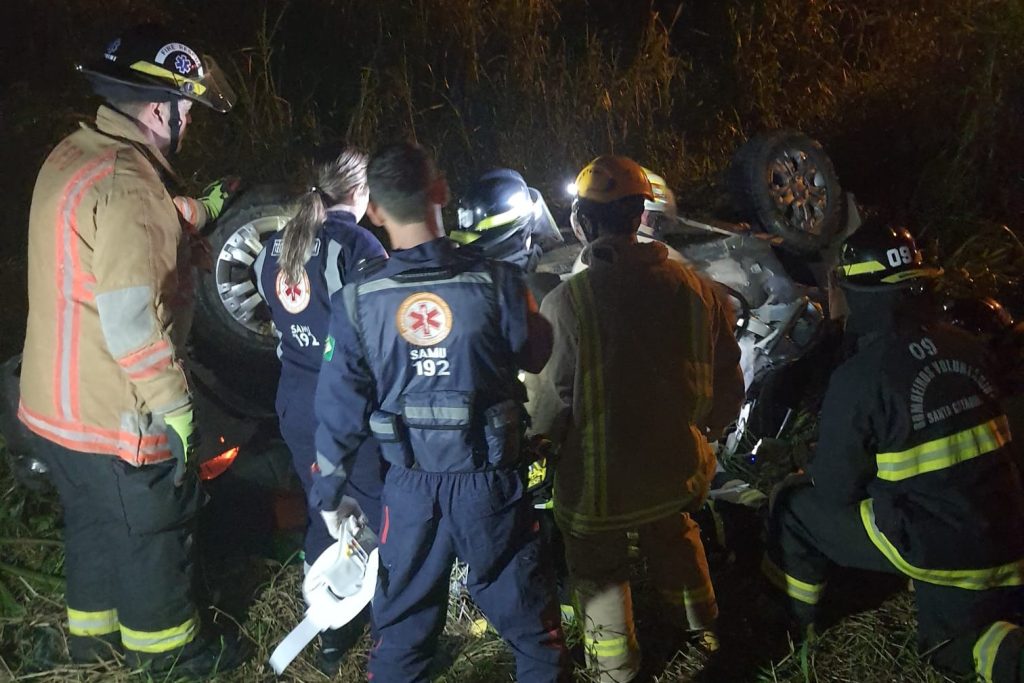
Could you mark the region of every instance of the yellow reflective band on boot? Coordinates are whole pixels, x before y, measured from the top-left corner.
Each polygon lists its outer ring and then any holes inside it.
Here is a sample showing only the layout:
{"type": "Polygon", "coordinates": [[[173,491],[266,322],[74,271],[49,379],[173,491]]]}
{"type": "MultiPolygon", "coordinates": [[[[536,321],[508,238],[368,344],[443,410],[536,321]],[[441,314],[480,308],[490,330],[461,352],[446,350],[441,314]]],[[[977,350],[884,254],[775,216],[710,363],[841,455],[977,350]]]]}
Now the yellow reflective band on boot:
{"type": "Polygon", "coordinates": [[[827,584],[814,584],[802,581],[787,574],[765,555],[761,565],[762,572],[771,583],[792,598],[810,605],[817,605],[827,584]]]}
{"type": "Polygon", "coordinates": [[[930,441],[900,452],[880,453],[876,455],[878,478],[889,481],[900,481],[919,475],[944,469],[997,450],[1010,442],[1010,434],[1008,422],[1004,415],[990,421],[947,437],[930,441]]]}
{"type": "Polygon", "coordinates": [[[713,586],[709,583],[701,587],[693,589],[685,589],[683,592],[684,604],[688,607],[702,605],[715,602],[715,596],[713,586]]]}
{"type": "Polygon", "coordinates": [[[868,499],[861,502],[861,511],[862,521],[870,539],[883,555],[900,571],[911,578],[933,584],[957,587],[969,590],[986,590],[994,588],[1018,586],[1024,585],[1024,558],[1000,566],[977,569],[926,569],[913,566],[901,556],[898,549],[888,540],[876,526],[873,510],[873,499],[868,499]]]}
{"type": "Polygon", "coordinates": [[[602,639],[585,636],[585,648],[594,656],[598,658],[603,658],[622,657],[627,655],[629,651],[629,645],[628,638],[624,636],[602,639]]]}
{"type": "Polygon", "coordinates": [[[1020,627],[1012,623],[999,621],[992,624],[977,641],[973,649],[973,658],[976,671],[986,683],[992,683],[995,664],[999,648],[1005,638],[1012,632],[1020,627]]]}
{"type": "Polygon", "coordinates": [[[709,583],[701,587],[692,589],[674,590],[662,589],[659,591],[666,600],[671,604],[688,607],[691,606],[702,605],[715,601],[713,586],[709,583]]]}
{"type": "Polygon", "coordinates": [[[176,626],[158,631],[137,631],[124,626],[120,627],[123,646],[127,649],[145,653],[164,653],[184,646],[194,639],[197,629],[197,622],[195,616],[176,626]]]}
{"type": "Polygon", "coordinates": [[[689,627],[693,629],[709,628],[714,622],[718,615],[717,603],[713,587],[710,581],[703,586],[691,589],[675,590],[661,590],[660,592],[665,600],[670,604],[683,607],[689,627]]]}
{"type": "Polygon", "coordinates": [[[117,609],[98,611],[87,611],[77,610],[67,607],[69,633],[73,636],[101,636],[117,632],[119,628],[117,609]]]}

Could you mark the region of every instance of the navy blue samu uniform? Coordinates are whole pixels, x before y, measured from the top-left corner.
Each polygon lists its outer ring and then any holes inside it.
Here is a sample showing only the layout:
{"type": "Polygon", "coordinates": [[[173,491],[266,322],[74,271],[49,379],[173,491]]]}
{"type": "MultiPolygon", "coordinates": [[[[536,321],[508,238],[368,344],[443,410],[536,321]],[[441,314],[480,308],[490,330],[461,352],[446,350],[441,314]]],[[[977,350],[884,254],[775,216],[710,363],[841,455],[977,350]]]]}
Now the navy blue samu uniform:
{"type": "MultiPolygon", "coordinates": [[[[255,266],[260,294],[269,306],[280,339],[278,350],[282,368],[276,403],[281,432],[292,454],[294,466],[306,493],[308,504],[308,524],[304,547],[306,562],[312,564],[324,549],[334,543],[319,513],[320,505],[313,495],[311,470],[315,462],[316,447],[314,441],[316,422],[313,400],[324,349],[330,313],[330,297],[341,289],[348,274],[361,261],[383,257],[387,255],[379,241],[367,230],[356,223],[354,215],[346,211],[330,211],[314,242],[312,253],[305,266],[303,281],[294,286],[286,283],[278,264],[284,231],[275,233],[257,259],[255,266]]],[[[345,493],[357,499],[374,529],[379,529],[380,514],[381,464],[377,445],[371,438],[362,445],[345,493]]]]}
{"type": "Polygon", "coordinates": [[[517,380],[516,354],[527,346],[527,299],[521,276],[514,267],[461,250],[445,238],[393,253],[391,259],[335,297],[331,333],[317,392],[319,473],[313,482],[328,505],[339,500],[351,456],[372,431],[390,465],[384,485],[380,552],[381,568],[372,610],[379,637],[370,656],[370,678],[378,683],[424,681],[445,619],[450,571],[456,556],[469,564],[469,592],[516,654],[518,680],[525,683],[559,680],[565,652],[551,579],[541,568],[540,539],[525,489],[519,449],[524,420],[522,387],[517,380]]]}

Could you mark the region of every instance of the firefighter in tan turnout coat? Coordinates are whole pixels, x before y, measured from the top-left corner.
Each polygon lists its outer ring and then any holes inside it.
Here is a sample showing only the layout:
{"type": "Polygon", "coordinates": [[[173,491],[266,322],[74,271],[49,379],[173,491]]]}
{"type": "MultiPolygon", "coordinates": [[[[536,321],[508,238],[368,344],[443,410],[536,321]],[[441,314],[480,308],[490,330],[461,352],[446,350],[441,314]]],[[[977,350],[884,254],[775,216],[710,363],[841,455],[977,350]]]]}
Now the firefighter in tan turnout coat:
{"type": "Polygon", "coordinates": [[[184,466],[194,447],[192,400],[182,358],[193,306],[189,241],[176,204],[198,225],[215,216],[222,202],[173,199],[167,188],[177,181],[166,158],[178,151],[194,100],[226,113],[234,96],[220,80],[216,64],[149,26],[115,39],[98,62],[81,68],[105,101],[94,123],[85,124],[57,145],[43,164],[34,191],[29,224],[29,313],[21,379],[20,419],[39,437],[64,509],[70,656],[77,662],[108,658],[122,647],[130,664],[194,675],[232,666],[232,655],[217,640],[202,633],[191,593],[191,520],[198,509],[199,491],[195,474],[184,466]]]}
{"type": "Polygon", "coordinates": [[[667,249],[659,243],[637,243],[636,235],[645,201],[653,199],[650,183],[642,168],[628,158],[607,156],[596,159],[578,175],[572,227],[588,246],[590,267],[550,292],[540,307],[555,329],[555,350],[539,376],[527,376],[533,432],[548,435],[558,448],[554,484],[554,514],[565,539],[570,576],[584,622],[588,662],[600,670],[602,682],[629,682],[639,672],[640,654],[634,629],[629,581],[629,532],[636,532],[652,578],[680,625],[698,633],[702,643],[714,650],[713,627],[718,610],[697,526],[685,511],[697,508],[706,497],[716,462],[709,444],[734,418],[742,401],[743,386],[730,309],[711,284],[682,264],[667,260],[667,249]]]}

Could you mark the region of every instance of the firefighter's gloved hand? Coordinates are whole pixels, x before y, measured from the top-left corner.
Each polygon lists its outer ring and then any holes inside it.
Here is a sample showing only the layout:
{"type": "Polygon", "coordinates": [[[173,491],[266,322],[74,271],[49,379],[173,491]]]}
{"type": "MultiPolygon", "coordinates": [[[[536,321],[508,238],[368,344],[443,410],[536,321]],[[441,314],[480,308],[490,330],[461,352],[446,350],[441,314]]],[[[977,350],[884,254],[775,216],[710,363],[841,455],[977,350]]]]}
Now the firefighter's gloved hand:
{"type": "Polygon", "coordinates": [[[342,529],[346,519],[353,516],[362,523],[366,524],[366,518],[361,509],[360,505],[354,498],[347,496],[343,496],[339,505],[336,510],[322,510],[321,514],[329,534],[336,540],[340,539],[342,529]]]}
{"type": "Polygon", "coordinates": [[[189,466],[193,464],[195,452],[199,441],[199,433],[194,421],[194,416],[192,407],[164,417],[169,448],[176,463],[175,476],[175,484],[179,486],[184,482],[189,466]]]}
{"type": "Polygon", "coordinates": [[[234,176],[229,176],[213,182],[205,188],[202,195],[198,198],[207,211],[209,221],[214,221],[219,217],[237,194],[241,187],[241,178],[234,176]]]}

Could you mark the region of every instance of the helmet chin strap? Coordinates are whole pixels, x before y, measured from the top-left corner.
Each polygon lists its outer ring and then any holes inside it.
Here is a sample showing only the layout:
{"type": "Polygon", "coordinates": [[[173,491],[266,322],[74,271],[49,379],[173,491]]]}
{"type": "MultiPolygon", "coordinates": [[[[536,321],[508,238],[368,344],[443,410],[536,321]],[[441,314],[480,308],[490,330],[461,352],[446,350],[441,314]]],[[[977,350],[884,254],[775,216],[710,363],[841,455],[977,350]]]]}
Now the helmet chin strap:
{"type": "Polygon", "coordinates": [[[579,240],[585,244],[589,244],[595,241],[598,237],[592,219],[579,211],[579,201],[574,199],[570,215],[570,219],[574,232],[579,240]]]}
{"type": "Polygon", "coordinates": [[[177,154],[180,140],[181,125],[182,121],[180,114],[180,98],[172,98],[169,102],[170,113],[169,118],[169,148],[164,157],[170,162],[177,154]]]}

